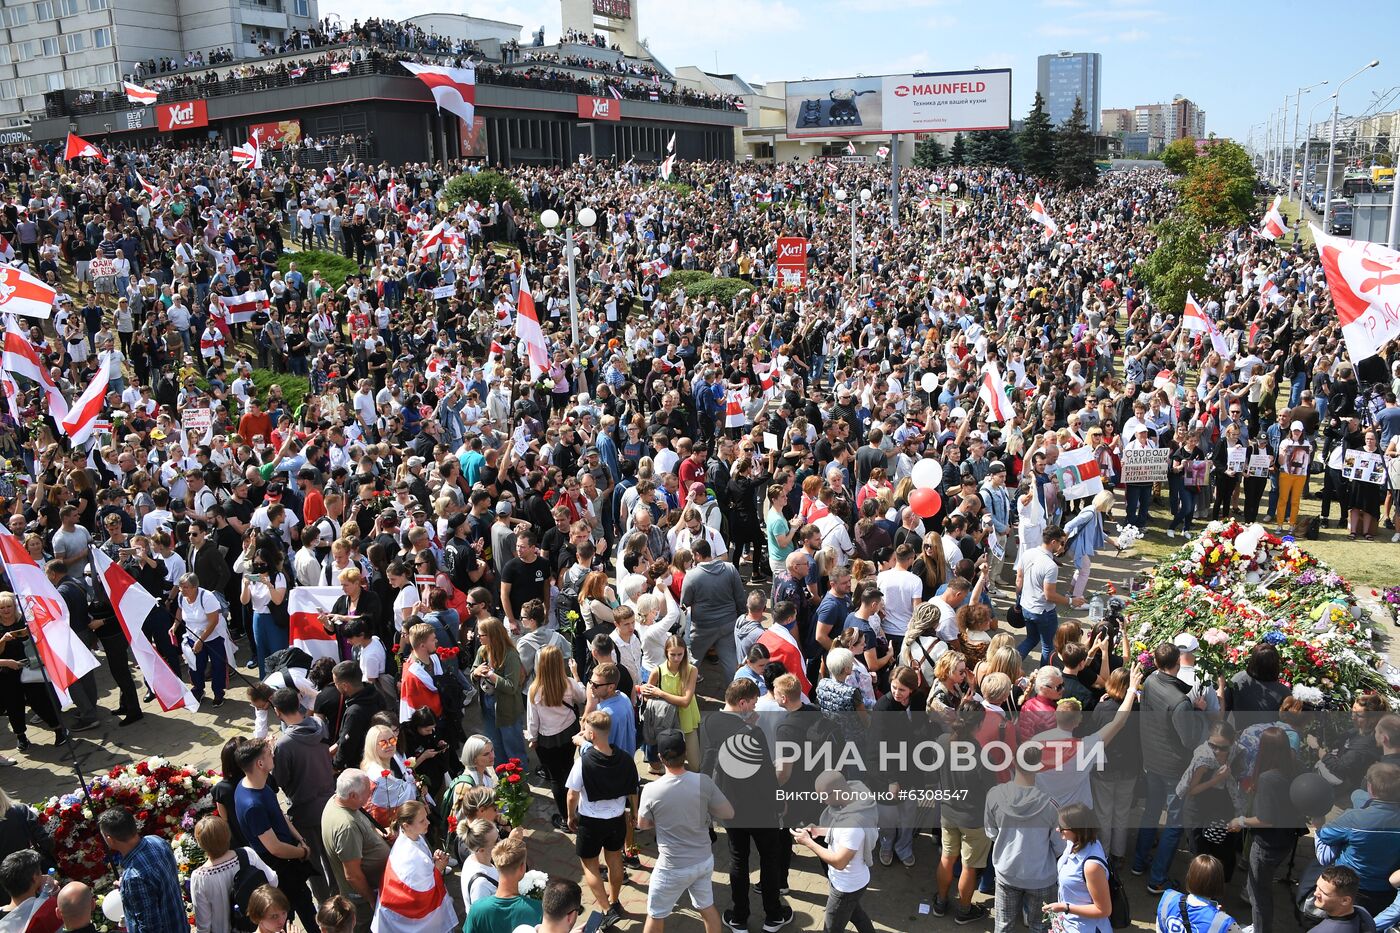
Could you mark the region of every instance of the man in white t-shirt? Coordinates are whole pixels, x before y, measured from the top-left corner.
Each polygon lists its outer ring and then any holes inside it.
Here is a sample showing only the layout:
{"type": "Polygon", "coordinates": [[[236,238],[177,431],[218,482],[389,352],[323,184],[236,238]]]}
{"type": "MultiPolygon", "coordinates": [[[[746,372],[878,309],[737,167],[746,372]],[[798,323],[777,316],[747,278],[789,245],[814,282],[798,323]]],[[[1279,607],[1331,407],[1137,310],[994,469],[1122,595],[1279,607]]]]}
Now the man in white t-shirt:
{"type": "Polygon", "coordinates": [[[883,620],[883,630],[891,639],[897,654],[914,611],[922,603],[923,583],[910,571],[915,555],[914,551],[907,543],[896,548],[894,554],[895,566],[877,574],[877,585],[885,598],[885,608],[883,620]]]}
{"type": "Polygon", "coordinates": [[[1024,615],[1027,635],[1018,648],[1025,659],[1038,641],[1041,647],[1040,664],[1048,663],[1052,651],[1055,632],[1058,627],[1057,607],[1061,605],[1075,607],[1084,606],[1085,600],[1081,597],[1067,597],[1058,592],[1059,569],[1055,559],[1065,550],[1067,541],[1064,531],[1057,525],[1048,525],[1042,533],[1043,545],[1028,551],[1018,574],[1019,602],[1024,615]]]}
{"type": "Polygon", "coordinates": [[[861,782],[849,782],[837,772],[829,771],[817,776],[815,791],[828,804],[820,822],[827,827],[826,845],[816,842],[807,828],[792,831],[794,842],[808,848],[826,865],[829,884],[823,930],[840,931],[852,923],[859,933],[874,933],[874,926],[860,902],[870,882],[871,852],[878,833],[874,795],[861,782]]]}

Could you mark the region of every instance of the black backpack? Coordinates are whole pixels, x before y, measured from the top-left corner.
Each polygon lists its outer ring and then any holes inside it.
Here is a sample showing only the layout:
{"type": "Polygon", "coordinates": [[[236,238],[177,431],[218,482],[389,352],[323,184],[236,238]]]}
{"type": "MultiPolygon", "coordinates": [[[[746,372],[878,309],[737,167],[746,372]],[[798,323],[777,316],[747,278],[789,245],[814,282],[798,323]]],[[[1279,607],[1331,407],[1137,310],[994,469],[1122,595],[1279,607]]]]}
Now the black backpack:
{"type": "Polygon", "coordinates": [[[248,916],[247,909],[254,892],[260,887],[269,883],[264,871],[250,862],[243,848],[237,846],[234,851],[238,861],[238,867],[229,890],[230,906],[230,923],[231,929],[240,933],[250,933],[258,927],[248,916]]]}

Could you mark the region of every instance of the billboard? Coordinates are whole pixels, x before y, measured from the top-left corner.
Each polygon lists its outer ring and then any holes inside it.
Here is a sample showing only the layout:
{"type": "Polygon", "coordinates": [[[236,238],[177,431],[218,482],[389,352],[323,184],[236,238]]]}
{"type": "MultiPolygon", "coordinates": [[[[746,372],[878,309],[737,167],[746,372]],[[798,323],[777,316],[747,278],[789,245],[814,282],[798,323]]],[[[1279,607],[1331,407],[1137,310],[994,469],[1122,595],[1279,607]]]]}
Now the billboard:
{"type": "Polygon", "coordinates": [[[801,237],[778,237],[775,248],[778,283],[783,289],[800,289],[806,284],[808,239],[801,237]]]}
{"type": "Polygon", "coordinates": [[[281,121],[253,124],[248,127],[250,138],[255,132],[263,148],[278,149],[291,145],[297,145],[301,139],[301,126],[299,120],[293,119],[281,121]]]}
{"type": "Polygon", "coordinates": [[[458,119],[460,136],[461,154],[462,158],[486,158],[488,154],[486,127],[486,119],[482,116],[474,116],[472,127],[468,127],[465,121],[458,119]]]}
{"type": "Polygon", "coordinates": [[[155,108],[157,128],[160,132],[168,132],[206,127],[208,123],[206,100],[198,99],[180,103],[160,104],[155,108]]]}
{"type": "Polygon", "coordinates": [[[587,120],[617,121],[621,120],[620,109],[620,100],[610,97],[598,97],[583,95],[577,95],[577,115],[580,119],[587,120]]]}
{"type": "Polygon", "coordinates": [[[879,135],[897,133],[922,133],[1009,129],[1011,124],[1011,69],[794,81],[786,84],[787,136],[792,137],[879,135]]]}
{"type": "Polygon", "coordinates": [[[616,19],[632,19],[631,0],[593,0],[593,11],[595,15],[616,19]]]}

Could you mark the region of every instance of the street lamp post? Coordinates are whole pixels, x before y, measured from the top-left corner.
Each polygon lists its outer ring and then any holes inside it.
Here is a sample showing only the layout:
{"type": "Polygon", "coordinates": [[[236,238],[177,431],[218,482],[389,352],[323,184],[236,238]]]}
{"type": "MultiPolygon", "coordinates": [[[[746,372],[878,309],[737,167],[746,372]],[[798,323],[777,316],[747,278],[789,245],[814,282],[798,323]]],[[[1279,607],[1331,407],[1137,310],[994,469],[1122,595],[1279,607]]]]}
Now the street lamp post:
{"type": "Polygon", "coordinates": [[[1374,58],[1371,62],[1359,69],[1339,84],[1336,92],[1333,96],[1333,105],[1330,131],[1329,154],[1329,161],[1325,191],[1322,221],[1323,233],[1330,234],[1329,222],[1331,207],[1331,194],[1335,164],[1335,146],[1336,142],[1339,98],[1340,93],[1344,86],[1370,68],[1378,66],[1379,60],[1374,58]]]}
{"type": "Polygon", "coordinates": [[[1305,141],[1303,171],[1302,182],[1300,186],[1300,199],[1299,218],[1303,218],[1303,208],[1301,196],[1301,189],[1307,182],[1310,152],[1310,142],[1314,127],[1313,115],[1318,107],[1337,97],[1335,91],[1332,95],[1317,102],[1310,111],[1307,134],[1305,141]]]}
{"type": "MultiPolygon", "coordinates": [[[[1296,156],[1296,143],[1299,126],[1301,96],[1318,87],[1327,85],[1329,81],[1325,80],[1313,85],[1299,88],[1295,100],[1295,117],[1291,144],[1289,152],[1289,171],[1288,184],[1291,190],[1292,180],[1292,163],[1296,156]]],[[[1300,177],[1298,190],[1299,206],[1299,217],[1302,217],[1302,188],[1306,177],[1300,177]]]]}
{"type": "MultiPolygon", "coordinates": [[[[576,348],[580,345],[579,320],[576,275],[576,248],[573,226],[568,226],[564,234],[568,285],[570,318],[573,344],[576,348]]],[[[584,207],[575,212],[575,221],[586,230],[592,228],[598,217],[592,208],[584,207]]],[[[541,224],[551,231],[558,227],[561,221],[559,214],[550,208],[540,214],[541,224]]]]}
{"type": "MultiPolygon", "coordinates": [[[[853,278],[856,273],[857,264],[856,213],[856,199],[851,197],[850,211],[851,215],[850,264],[850,273],[853,278]]],[[[868,203],[873,195],[869,188],[862,188],[859,193],[859,199],[861,203],[868,203]]],[[[848,197],[846,190],[838,187],[833,193],[838,202],[845,202],[848,197]]]]}

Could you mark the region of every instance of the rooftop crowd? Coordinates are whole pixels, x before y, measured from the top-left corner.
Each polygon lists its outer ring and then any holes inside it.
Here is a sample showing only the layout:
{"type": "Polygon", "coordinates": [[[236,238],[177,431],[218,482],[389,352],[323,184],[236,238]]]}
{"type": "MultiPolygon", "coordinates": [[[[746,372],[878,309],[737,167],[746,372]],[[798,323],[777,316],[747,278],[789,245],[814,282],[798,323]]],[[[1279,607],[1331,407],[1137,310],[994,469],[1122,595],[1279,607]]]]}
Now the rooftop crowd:
{"type": "MultiPolygon", "coordinates": [[[[168,848],[117,807],[100,814],[102,839],[118,856],[128,931],[184,933],[187,897],[199,932],[232,929],[231,910],[265,933],[297,920],[304,930],[571,931],[594,909],[608,926],[642,922],[620,905],[629,870],[649,869],[645,930],[657,933],[685,896],[711,932],[750,929],[754,851],[764,933],[790,925],[789,872],[815,855],[828,882],[824,930],[872,930],[871,878],[918,886],[935,916],[999,930],[1109,930],[1119,875],[1143,875],[1162,928],[1283,930],[1273,877],[1300,852],[1292,900],[1314,930],[1387,930],[1400,921],[1400,716],[1366,693],[1326,725],[1279,681],[1279,653],[1262,643],[1228,683],[1203,682],[1189,633],[1151,647],[1152,673],[1124,664],[1117,629],[1079,621],[1113,523],[1173,536],[1230,516],[1300,533],[1300,499],[1321,494],[1321,517],[1368,541],[1394,527],[1390,486],[1347,482],[1333,454],[1344,446],[1400,455],[1400,360],[1361,381],[1345,355],[1315,252],[1236,229],[1217,248],[1205,303],[1230,351],[1219,353],[1143,292],[1134,272],[1176,199],[1164,172],[1110,172],[1090,191],[1066,192],[998,168],[904,171],[896,226],[883,169],[818,161],[778,165],[681,163],[665,187],[650,167],[601,163],[509,169],[525,203],[440,204],[441,186],[465,165],[355,165],[246,173],[214,149],[123,151],[108,166],[57,166],[38,151],[8,153],[0,229],[20,262],[62,291],[52,319],[17,321],[69,400],[109,366],[104,432],[92,450],[70,449],[29,381],[0,418],[9,528],[56,586],[81,637],[104,655],[120,697],[120,725],[157,715],[89,569],[99,548],[160,602],[143,631],[201,702],[236,709],[251,724],[225,743],[215,809],[193,829],[209,861],[182,892],[168,848]],[[857,783],[848,773],[778,764],[771,742],[795,736],[835,742],[895,723],[940,743],[1008,741],[1023,751],[1015,763],[902,776],[904,790],[940,792],[940,801],[842,805],[857,783]],[[342,588],[319,621],[335,655],[314,660],[290,641],[290,594],[309,585],[342,588]],[[573,221],[585,206],[598,216],[576,259],[579,325],[573,336],[562,242],[532,219],[548,208],[573,221]],[[571,837],[580,871],[548,882],[540,901],[519,893],[540,833],[571,837]],[[498,788],[518,778],[549,792],[550,830],[503,827],[498,788]],[[1092,449],[1106,492],[1068,501],[1053,476],[1058,456],[1092,449]],[[1171,450],[1165,488],[1119,482],[1123,452],[1147,445],[1171,450]],[[666,283],[655,261],[749,283],[724,301],[666,283]],[[807,282],[779,290],[774,243],[783,234],[809,238],[807,282]],[[1106,770],[1076,771],[1042,750],[1068,736],[1113,750],[1106,770]],[[534,375],[517,328],[526,281],[549,347],[534,375]],[[713,751],[737,735],[750,736],[759,766],[743,783],[718,766],[713,751]],[[338,251],[359,269],[341,284],[286,252],[295,245],[338,251]],[[999,420],[978,390],[985,361],[1004,373],[1013,409],[999,420]],[[219,299],[263,290],[269,299],[246,323],[226,324],[219,299]],[[936,462],[938,507],[915,509],[914,471],[936,462]],[[726,837],[730,891],[716,895],[712,832],[726,837]],[[810,796],[779,815],[754,809],[778,789],[810,796]],[[1061,227],[1051,238],[1017,201],[1038,198],[1061,227]],[[462,235],[428,252],[423,242],[443,217],[462,235]],[[939,841],[934,863],[916,861],[915,841],[930,831],[939,841]],[[942,209],[926,199],[953,180],[960,196],[942,209]],[[184,430],[199,408],[212,410],[208,432],[184,430]],[[115,259],[116,275],[91,275],[97,257],[115,259]],[[135,173],[166,193],[153,205],[135,173]],[[869,203],[834,197],[868,186],[869,203]],[[248,862],[266,882],[244,889],[248,862]],[[724,702],[702,718],[701,694],[724,702]],[[231,667],[257,682],[234,689],[231,667]],[[1135,707],[1152,727],[1128,728],[1135,707]]],[[[19,599],[0,594],[0,687],[21,765],[35,754],[30,719],[59,743],[104,723],[92,674],[74,688],[71,714],[33,677],[19,599]]],[[[43,847],[19,803],[7,811],[0,879],[15,911],[50,892],[43,847]]],[[[52,929],[85,930],[91,893],[68,884],[44,904],[52,929]]]]}

